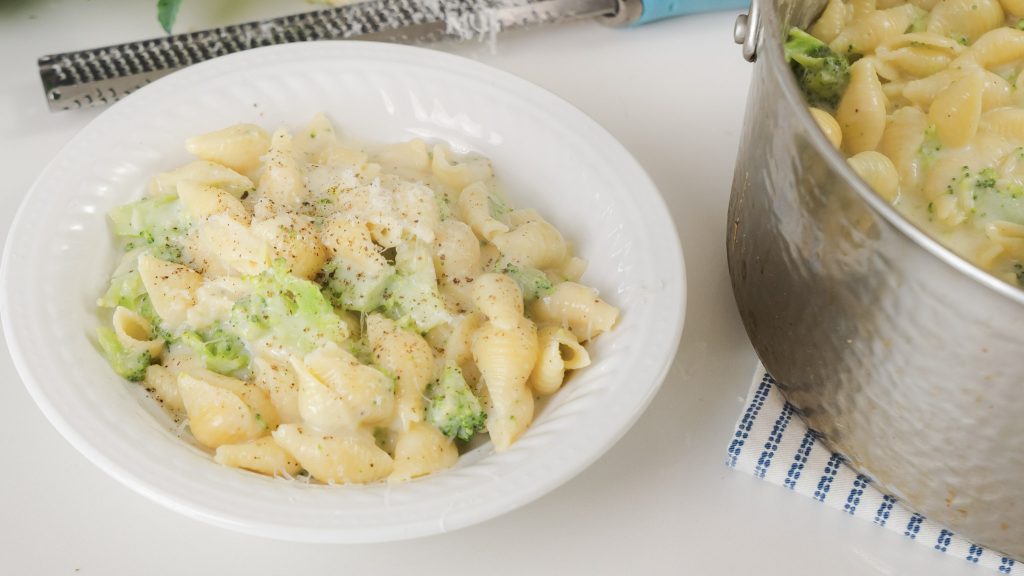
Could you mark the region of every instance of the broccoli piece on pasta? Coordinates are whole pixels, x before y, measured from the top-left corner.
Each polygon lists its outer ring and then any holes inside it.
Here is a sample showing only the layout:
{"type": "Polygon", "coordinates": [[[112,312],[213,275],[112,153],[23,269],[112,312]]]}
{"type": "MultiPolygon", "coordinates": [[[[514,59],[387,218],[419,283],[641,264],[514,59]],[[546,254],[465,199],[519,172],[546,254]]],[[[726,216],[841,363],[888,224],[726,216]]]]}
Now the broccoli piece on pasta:
{"type": "Polygon", "coordinates": [[[304,354],[312,351],[326,341],[339,343],[347,337],[347,328],[323,294],[317,284],[290,274],[286,260],[276,259],[271,268],[258,275],[248,278],[252,288],[252,293],[235,303],[226,330],[246,340],[255,340],[269,336],[278,344],[296,352],[304,354]]]}
{"type": "Polygon", "coordinates": [[[107,292],[97,301],[97,305],[104,308],[115,308],[121,306],[139,314],[148,321],[159,338],[169,341],[173,339],[171,334],[162,327],[162,321],[152,305],[151,301],[137,269],[112,278],[107,292]]]}
{"type": "Polygon", "coordinates": [[[544,272],[535,268],[511,263],[499,263],[496,267],[497,272],[507,275],[517,283],[526,301],[531,301],[548,295],[554,290],[554,285],[544,272]]]}
{"type": "Polygon", "coordinates": [[[470,439],[478,432],[484,429],[486,421],[486,414],[479,400],[470,389],[464,378],[460,369],[455,364],[447,364],[440,380],[434,382],[427,388],[427,420],[446,436],[453,439],[457,438],[466,441],[470,439]]]}
{"type": "Polygon", "coordinates": [[[183,258],[183,245],[191,224],[175,194],[154,197],[149,197],[117,207],[110,212],[114,234],[127,240],[127,249],[145,248],[155,257],[168,261],[181,263],[183,258]]]}
{"type": "Polygon", "coordinates": [[[450,321],[452,316],[447,312],[439,292],[433,261],[429,248],[421,242],[408,242],[399,246],[396,253],[396,263],[397,273],[392,279],[383,294],[384,313],[400,325],[424,333],[437,326],[450,321]]]}
{"type": "Polygon", "coordinates": [[[97,333],[99,345],[116,373],[130,381],[137,382],[144,379],[146,370],[152,361],[151,354],[146,350],[132,350],[124,346],[117,337],[113,330],[106,328],[100,328],[97,333]]]}
{"type": "Polygon", "coordinates": [[[813,106],[834,110],[838,104],[849,82],[849,62],[847,58],[834,52],[823,42],[799,28],[792,28],[784,45],[785,58],[790,65],[799,86],[809,104],[813,106]]]}
{"type": "Polygon", "coordinates": [[[225,330],[221,326],[203,333],[187,332],[181,336],[181,341],[189,346],[204,362],[207,368],[215,372],[228,375],[245,368],[249,365],[250,357],[243,342],[235,335],[225,330]]]}
{"type": "Polygon", "coordinates": [[[369,274],[341,259],[336,258],[327,262],[317,275],[316,280],[323,288],[324,292],[333,304],[342,309],[368,313],[382,306],[385,290],[394,275],[394,268],[389,265],[376,274],[369,274]]]}

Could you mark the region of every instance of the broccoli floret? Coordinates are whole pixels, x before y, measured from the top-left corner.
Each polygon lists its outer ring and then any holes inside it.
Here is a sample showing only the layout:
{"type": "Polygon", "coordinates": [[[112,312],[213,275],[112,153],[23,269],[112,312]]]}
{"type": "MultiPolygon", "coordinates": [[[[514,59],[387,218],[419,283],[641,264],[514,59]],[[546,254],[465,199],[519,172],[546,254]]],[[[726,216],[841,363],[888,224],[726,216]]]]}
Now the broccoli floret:
{"type": "Polygon", "coordinates": [[[167,341],[172,340],[172,335],[162,327],[162,321],[152,305],[151,301],[139,274],[136,269],[111,279],[110,285],[106,293],[97,301],[97,305],[104,308],[114,308],[121,306],[139,314],[149,322],[157,336],[167,341]]]}
{"type": "Polygon", "coordinates": [[[190,346],[199,357],[203,359],[207,368],[215,372],[228,375],[249,366],[250,357],[243,342],[235,335],[219,326],[204,333],[188,332],[182,335],[181,341],[190,346]]]}
{"type": "Polygon", "coordinates": [[[426,414],[427,420],[431,423],[447,437],[468,440],[475,434],[484,429],[486,421],[486,413],[483,409],[479,400],[470,389],[465,380],[460,369],[455,364],[446,364],[441,379],[432,383],[427,390],[428,404],[426,414]]]}
{"type": "Polygon", "coordinates": [[[785,57],[795,75],[798,84],[806,99],[810,105],[832,110],[836,108],[849,82],[849,62],[846,57],[835,53],[824,43],[813,36],[797,28],[792,28],[784,47],[785,57]]]}
{"type": "Polygon", "coordinates": [[[131,381],[137,382],[144,379],[146,370],[152,361],[151,354],[145,350],[131,350],[125,347],[118,339],[114,331],[108,328],[99,328],[97,334],[99,343],[111,366],[117,374],[131,381]]]}
{"type": "Polygon", "coordinates": [[[383,303],[383,298],[385,290],[394,275],[394,268],[388,265],[380,274],[372,275],[357,270],[343,261],[336,259],[332,259],[321,269],[315,280],[322,286],[333,304],[342,309],[368,313],[380,307],[383,303]]]}
{"type": "Polygon", "coordinates": [[[553,290],[553,284],[549,278],[541,271],[532,267],[519,265],[511,263],[500,263],[494,268],[497,272],[505,274],[512,278],[518,285],[526,301],[531,301],[549,295],[553,290]]]}
{"type": "Polygon", "coordinates": [[[429,248],[420,242],[409,242],[399,246],[396,255],[396,265],[398,272],[384,291],[384,314],[405,327],[424,333],[437,326],[450,321],[451,317],[447,311],[439,292],[432,258],[429,248]]]}
{"type": "Polygon", "coordinates": [[[270,334],[281,345],[302,354],[310,352],[326,341],[339,343],[347,337],[347,328],[315,283],[289,274],[286,260],[277,258],[270,269],[248,279],[252,287],[252,293],[234,304],[226,329],[243,339],[252,341],[270,334]]]}
{"type": "Polygon", "coordinates": [[[190,222],[175,194],[156,197],[151,197],[117,207],[110,212],[114,233],[127,239],[129,249],[144,247],[155,257],[164,260],[181,263],[183,256],[183,243],[190,226],[190,222]]]}

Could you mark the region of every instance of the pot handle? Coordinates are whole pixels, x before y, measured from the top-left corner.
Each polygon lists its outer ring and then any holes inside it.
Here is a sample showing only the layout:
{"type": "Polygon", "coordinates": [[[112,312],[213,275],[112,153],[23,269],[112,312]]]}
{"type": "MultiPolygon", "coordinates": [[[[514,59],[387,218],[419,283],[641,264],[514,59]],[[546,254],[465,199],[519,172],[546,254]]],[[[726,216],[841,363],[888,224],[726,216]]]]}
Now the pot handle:
{"type": "Polygon", "coordinates": [[[737,18],[734,27],[734,41],[738,44],[742,45],[742,52],[744,59],[750,62],[755,62],[757,55],[757,45],[759,40],[760,30],[759,0],[751,0],[748,12],[747,14],[740,14],[737,18]]]}
{"type": "Polygon", "coordinates": [[[740,8],[748,5],[748,0],[618,0],[618,9],[614,15],[601,19],[606,23],[613,26],[635,26],[649,23],[677,16],[706,12],[740,8]]]}

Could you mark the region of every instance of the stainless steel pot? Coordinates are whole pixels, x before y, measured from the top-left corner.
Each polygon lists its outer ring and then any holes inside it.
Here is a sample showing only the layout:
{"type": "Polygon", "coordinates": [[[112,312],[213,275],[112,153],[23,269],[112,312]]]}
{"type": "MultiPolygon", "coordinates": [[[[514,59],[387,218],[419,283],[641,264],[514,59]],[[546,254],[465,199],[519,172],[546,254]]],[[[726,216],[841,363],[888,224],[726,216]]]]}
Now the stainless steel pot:
{"type": "Polygon", "coordinates": [[[747,41],[744,52],[756,61],[729,209],[728,258],[734,292],[745,327],[762,362],[803,417],[857,468],[916,510],[976,542],[1024,559],[1024,291],[1003,283],[948,251],[896,212],[859,179],[815,125],[784,60],[781,44],[789,26],[807,26],[822,10],[826,0],[756,0],[748,21],[737,24],[737,42],[747,41]]]}

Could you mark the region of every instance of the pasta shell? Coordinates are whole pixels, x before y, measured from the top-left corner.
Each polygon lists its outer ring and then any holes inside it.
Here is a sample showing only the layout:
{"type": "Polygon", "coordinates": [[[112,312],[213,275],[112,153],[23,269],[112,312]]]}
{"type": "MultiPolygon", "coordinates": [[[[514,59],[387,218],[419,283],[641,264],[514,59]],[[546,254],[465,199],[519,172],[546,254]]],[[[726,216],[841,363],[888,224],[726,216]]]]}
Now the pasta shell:
{"type": "Polygon", "coordinates": [[[889,202],[894,202],[899,194],[899,176],[893,163],[887,156],[875,151],[865,151],[853,156],[848,159],[849,164],[859,176],[881,196],[889,202]]]}
{"type": "Polygon", "coordinates": [[[270,436],[265,436],[249,442],[241,444],[226,444],[218,446],[215,452],[214,460],[222,465],[249,470],[269,476],[296,475],[301,468],[298,462],[270,436]]]}
{"type": "Polygon", "coordinates": [[[267,152],[270,146],[270,136],[264,129],[252,124],[237,124],[227,128],[186,139],[185,147],[188,152],[204,160],[215,162],[243,174],[252,172],[259,167],[261,159],[267,152]]]}
{"type": "Polygon", "coordinates": [[[470,227],[465,223],[452,219],[440,223],[436,230],[434,244],[434,259],[435,269],[439,271],[439,277],[442,282],[458,279],[460,284],[465,283],[477,276],[479,271],[480,249],[479,242],[470,227]]]}
{"type": "Polygon", "coordinates": [[[431,158],[426,143],[420,139],[415,139],[406,142],[384,146],[376,155],[374,159],[381,167],[382,171],[386,173],[395,173],[405,177],[412,178],[430,170],[431,158]]]}
{"type": "Polygon", "coordinates": [[[965,50],[964,46],[951,38],[937,34],[925,32],[911,32],[894,37],[882,43],[878,48],[894,51],[900,48],[907,47],[921,47],[943,52],[951,56],[955,56],[960,54],[965,50]]]}
{"type": "Polygon", "coordinates": [[[455,212],[459,219],[467,223],[478,237],[484,240],[490,241],[497,236],[508,231],[508,226],[492,217],[490,210],[489,193],[485,185],[481,182],[477,182],[463,189],[456,203],[455,212]]]}
{"type": "Polygon", "coordinates": [[[161,405],[172,413],[179,413],[185,410],[178,388],[176,373],[159,364],[153,364],[147,367],[143,383],[145,388],[157,401],[161,405]]]}
{"type": "Polygon", "coordinates": [[[918,78],[930,76],[944,69],[949,65],[953,58],[948,52],[933,48],[921,46],[905,46],[892,51],[884,51],[880,48],[877,56],[879,60],[897,68],[909,75],[918,78]]]}
{"type": "Polygon", "coordinates": [[[980,122],[980,129],[986,132],[997,134],[1005,138],[1024,143],[1024,109],[1013,107],[1006,107],[988,111],[981,115],[980,122]]]}
{"type": "Polygon", "coordinates": [[[527,382],[536,360],[538,349],[536,329],[532,322],[524,318],[516,328],[511,330],[502,330],[490,323],[484,324],[474,336],[472,346],[473,357],[488,391],[491,405],[488,415],[487,427],[496,450],[504,451],[522,434],[532,421],[534,405],[532,396],[527,387],[527,382]]]}
{"type": "Polygon", "coordinates": [[[1024,17],[1024,0],[1000,0],[1001,4],[1005,11],[1014,16],[1019,17],[1024,17]]]}
{"type": "Polygon", "coordinates": [[[904,33],[913,21],[917,14],[917,9],[910,4],[906,4],[887,9],[870,12],[859,17],[855,17],[852,23],[843,29],[841,33],[829,43],[831,50],[841,54],[871,54],[881,43],[904,33]]]}
{"type": "Polygon", "coordinates": [[[981,66],[985,68],[991,68],[1007,64],[1024,58],[1024,31],[1004,26],[985,32],[970,48],[971,57],[981,66]]]}
{"type": "Polygon", "coordinates": [[[346,266],[370,276],[375,276],[381,273],[387,266],[387,262],[376,247],[364,222],[360,220],[350,218],[343,214],[337,213],[326,220],[321,231],[322,242],[333,256],[342,260],[346,266]]]}
{"type": "Polygon", "coordinates": [[[394,382],[387,376],[373,367],[361,364],[350,354],[334,345],[330,345],[319,349],[306,356],[304,360],[304,367],[318,380],[326,385],[341,399],[350,415],[350,421],[354,426],[380,423],[390,419],[394,411],[395,397],[394,382]]]}
{"type": "Polygon", "coordinates": [[[587,341],[612,328],[618,318],[619,310],[601,299],[593,288],[572,282],[564,282],[556,285],[552,293],[535,301],[531,309],[536,319],[540,322],[567,327],[581,341],[587,341]]]}
{"type": "Polygon", "coordinates": [[[516,282],[504,274],[487,273],[477,278],[473,283],[472,297],[476,306],[497,328],[504,330],[510,330],[515,328],[523,317],[524,311],[523,296],[516,282]]]}
{"type": "Polygon", "coordinates": [[[289,365],[258,356],[253,361],[253,380],[255,384],[267,392],[274,407],[282,423],[293,423],[302,421],[298,406],[298,396],[299,386],[295,376],[289,365]]]}
{"type": "Polygon", "coordinates": [[[249,220],[248,213],[239,199],[223,189],[190,181],[182,181],[177,186],[177,193],[185,210],[196,220],[201,220],[217,214],[224,213],[234,220],[243,224],[248,224],[249,220]]]}
{"type": "Polygon", "coordinates": [[[203,185],[216,187],[224,190],[239,198],[244,192],[253,190],[254,184],[249,178],[217,163],[202,160],[198,160],[172,171],[157,174],[150,182],[148,191],[150,195],[159,196],[177,193],[177,187],[179,183],[187,181],[203,185]]]}
{"type": "Polygon", "coordinates": [[[493,170],[489,161],[483,158],[473,158],[461,161],[452,160],[450,150],[442,145],[435,145],[432,150],[433,154],[431,167],[434,175],[440,181],[454,190],[461,191],[475,182],[485,181],[493,178],[493,170]]]}
{"type": "Polygon", "coordinates": [[[836,118],[843,132],[842,144],[844,152],[854,154],[876,148],[884,132],[886,119],[886,99],[873,66],[869,61],[862,59],[853,64],[850,69],[851,77],[847,90],[840,102],[837,111],[836,118]]]}
{"type": "Polygon", "coordinates": [[[267,432],[267,426],[241,398],[232,391],[212,385],[208,382],[181,372],[178,377],[178,385],[182,400],[189,419],[189,427],[195,439],[205,446],[215,448],[224,444],[237,444],[256,439],[267,432]]]}
{"type": "Polygon", "coordinates": [[[539,351],[536,364],[530,377],[529,384],[536,393],[542,395],[551,395],[561,387],[564,380],[566,370],[584,367],[590,365],[590,357],[586,350],[569,331],[557,326],[546,326],[538,331],[538,345],[539,351]]]}
{"type": "Polygon", "coordinates": [[[905,107],[895,111],[888,120],[886,128],[879,146],[878,150],[892,161],[899,175],[902,185],[908,190],[917,190],[922,176],[921,158],[920,151],[925,139],[925,135],[928,125],[928,120],[926,114],[914,107],[905,107]]]}
{"type": "Polygon", "coordinates": [[[400,434],[395,446],[393,470],[388,481],[403,481],[429,474],[452,467],[458,459],[458,451],[453,441],[442,434],[433,426],[425,423],[415,422],[410,424],[409,428],[400,434]]]}
{"type": "MultiPolygon", "coordinates": [[[[333,125],[324,113],[320,112],[315,115],[305,129],[296,136],[293,143],[294,149],[308,157],[315,158],[324,153],[337,147],[338,143],[337,135],[333,125]]],[[[353,162],[359,164],[363,162],[353,162]]]]}
{"type": "Polygon", "coordinates": [[[958,74],[956,71],[947,69],[924,78],[907,82],[903,90],[902,95],[920,109],[927,110],[935,98],[953,83],[958,74]]]}
{"type": "Polygon", "coordinates": [[[433,353],[428,343],[419,335],[401,328],[393,321],[378,314],[371,314],[366,321],[366,334],[372,348],[375,364],[395,375],[398,411],[403,424],[422,421],[424,416],[423,392],[433,375],[434,365],[433,353]]]}
{"type": "Polygon", "coordinates": [[[124,307],[118,306],[114,311],[112,321],[115,334],[119,342],[127,348],[133,350],[144,350],[150,354],[151,358],[159,359],[163,352],[165,344],[162,339],[154,337],[153,328],[147,320],[137,313],[124,307]]]}
{"type": "Polygon", "coordinates": [[[1011,105],[1013,98],[1013,87],[1009,82],[999,75],[989,71],[984,71],[984,83],[982,97],[982,111],[1011,105]]]}
{"type": "Polygon", "coordinates": [[[852,12],[842,0],[829,0],[824,11],[809,29],[809,33],[823,42],[828,43],[832,42],[839,34],[846,25],[852,12]]]}
{"type": "Polygon", "coordinates": [[[272,259],[284,259],[288,264],[288,268],[291,273],[302,278],[311,279],[322,268],[328,257],[328,250],[320,241],[318,231],[311,218],[293,214],[283,213],[262,221],[253,223],[250,229],[253,235],[263,240],[268,245],[272,259]]]}
{"type": "Polygon", "coordinates": [[[224,214],[215,214],[198,226],[195,242],[188,246],[196,265],[209,275],[214,276],[233,274],[246,276],[258,274],[269,267],[272,253],[266,241],[253,233],[251,229],[224,214]]]}
{"type": "Polygon", "coordinates": [[[568,247],[563,237],[554,226],[544,221],[533,221],[522,225],[509,232],[494,236],[491,240],[503,255],[518,264],[541,269],[560,265],[568,256],[568,247]]]}
{"type": "Polygon", "coordinates": [[[282,128],[277,130],[273,135],[269,151],[264,162],[264,170],[260,177],[256,193],[258,197],[268,198],[277,204],[291,210],[297,210],[309,194],[305,184],[305,179],[296,158],[292,138],[288,131],[282,128]]]}
{"type": "Polygon", "coordinates": [[[251,408],[260,421],[269,429],[273,429],[280,423],[280,419],[274,406],[267,392],[252,382],[242,380],[214,372],[203,368],[191,369],[184,373],[194,378],[216,387],[229,391],[238,396],[245,404],[251,408]]]}
{"type": "Polygon", "coordinates": [[[936,126],[937,135],[944,146],[957,148],[966,145],[974,136],[977,131],[981,113],[985,79],[983,72],[979,69],[974,69],[955,81],[946,89],[938,95],[929,110],[929,121],[936,126]]]}
{"type": "Polygon", "coordinates": [[[372,436],[366,433],[356,432],[333,434],[324,434],[300,425],[286,423],[273,432],[273,439],[289,453],[316,479],[326,483],[342,484],[349,483],[365,483],[381,480],[391,474],[393,467],[393,462],[390,456],[376,445],[372,436]]]}
{"type": "Polygon", "coordinates": [[[188,310],[196,303],[195,294],[202,281],[202,276],[189,268],[178,264],[157,259],[147,254],[139,255],[138,266],[140,276],[149,296],[154,309],[166,326],[172,329],[179,327],[187,318],[188,310]]]}
{"type": "Polygon", "coordinates": [[[972,43],[986,32],[1003,25],[1005,16],[998,0],[940,0],[932,10],[927,28],[928,32],[944,36],[959,36],[964,38],[968,43],[972,43]]]}
{"type": "Polygon", "coordinates": [[[835,148],[840,148],[842,140],[842,131],[839,124],[833,116],[824,110],[812,107],[810,110],[811,115],[822,131],[835,148]]]}

